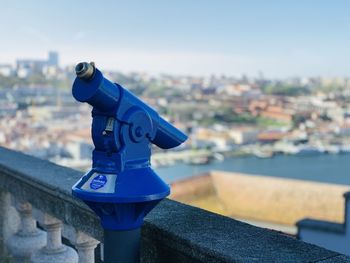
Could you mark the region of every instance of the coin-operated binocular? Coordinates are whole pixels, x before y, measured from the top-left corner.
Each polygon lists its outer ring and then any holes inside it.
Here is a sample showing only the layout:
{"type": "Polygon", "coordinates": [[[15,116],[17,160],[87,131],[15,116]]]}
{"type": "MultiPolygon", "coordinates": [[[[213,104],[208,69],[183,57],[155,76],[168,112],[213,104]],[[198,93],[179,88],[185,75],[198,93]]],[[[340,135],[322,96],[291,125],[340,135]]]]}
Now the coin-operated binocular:
{"type": "Polygon", "coordinates": [[[86,102],[92,106],[92,138],[94,145],[92,169],[79,180],[72,188],[73,195],[81,199],[100,217],[102,226],[105,230],[104,245],[105,262],[137,262],[140,230],[145,216],[150,211],[164,198],[170,194],[170,187],[162,181],[150,167],[151,143],[165,149],[176,147],[187,139],[186,135],[159,116],[157,112],[121,86],[106,79],[93,63],[82,62],[75,67],[77,77],[74,82],[72,92],[75,99],[81,102],[86,102]]]}

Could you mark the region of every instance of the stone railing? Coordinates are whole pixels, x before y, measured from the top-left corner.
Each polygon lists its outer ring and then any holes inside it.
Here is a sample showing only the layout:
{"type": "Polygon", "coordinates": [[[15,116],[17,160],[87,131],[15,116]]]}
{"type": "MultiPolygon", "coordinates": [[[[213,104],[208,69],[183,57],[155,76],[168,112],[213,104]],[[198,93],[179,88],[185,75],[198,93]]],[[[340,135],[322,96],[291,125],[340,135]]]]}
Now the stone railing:
{"type": "Polygon", "coordinates": [[[345,206],[344,221],[341,223],[332,222],[321,220],[317,220],[308,218],[301,220],[297,222],[298,232],[298,238],[304,241],[324,247],[350,256],[350,227],[349,229],[350,221],[350,192],[346,192],[344,195],[345,202],[345,206]]]}
{"type": "MultiPolygon", "coordinates": [[[[95,214],[81,202],[71,196],[71,186],[81,176],[80,172],[0,147],[0,168],[1,214],[0,256],[3,262],[42,262],[63,262],[67,263],[80,262],[101,262],[100,249],[95,249],[103,239],[103,231],[95,214]]],[[[273,231],[256,227],[222,216],[166,199],[159,204],[145,219],[145,223],[142,229],[141,256],[141,262],[210,262],[350,262],[350,258],[335,252],[302,242],[290,236],[273,231]]]]}

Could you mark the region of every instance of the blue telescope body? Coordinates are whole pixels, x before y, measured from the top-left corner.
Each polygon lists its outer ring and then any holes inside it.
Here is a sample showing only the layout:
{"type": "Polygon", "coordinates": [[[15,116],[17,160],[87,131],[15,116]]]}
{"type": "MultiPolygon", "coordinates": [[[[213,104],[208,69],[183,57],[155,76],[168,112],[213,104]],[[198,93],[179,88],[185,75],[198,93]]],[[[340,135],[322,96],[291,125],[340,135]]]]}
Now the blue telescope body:
{"type": "Polygon", "coordinates": [[[75,67],[77,76],[74,82],[72,92],[74,98],[80,102],[86,102],[92,106],[92,127],[91,132],[94,145],[92,169],[79,180],[72,188],[73,195],[83,200],[101,219],[102,226],[109,230],[128,230],[138,228],[142,225],[144,216],[164,198],[170,194],[170,189],[150,167],[151,143],[165,149],[176,147],[187,139],[186,135],[162,118],[157,112],[119,84],[113,83],[106,79],[93,63],[82,62],[75,67]]]}

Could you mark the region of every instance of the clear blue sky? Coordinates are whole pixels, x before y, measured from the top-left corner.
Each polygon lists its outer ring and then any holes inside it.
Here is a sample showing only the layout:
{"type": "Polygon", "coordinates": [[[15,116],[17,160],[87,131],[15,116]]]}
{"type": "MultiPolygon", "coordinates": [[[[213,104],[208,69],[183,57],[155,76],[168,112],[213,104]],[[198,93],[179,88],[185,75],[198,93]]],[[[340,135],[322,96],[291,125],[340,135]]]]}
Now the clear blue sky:
{"type": "Polygon", "coordinates": [[[223,73],[231,75],[239,75],[243,73],[254,76],[261,70],[267,77],[312,76],[350,76],[350,1],[294,0],[287,1],[255,0],[230,1],[216,0],[179,0],[167,1],[163,0],[131,1],[94,1],[68,0],[54,1],[38,0],[34,1],[0,0],[0,62],[13,62],[17,57],[34,58],[45,58],[47,50],[56,50],[60,52],[62,64],[70,64],[82,60],[93,60],[102,68],[156,72],[199,74],[223,73]]]}

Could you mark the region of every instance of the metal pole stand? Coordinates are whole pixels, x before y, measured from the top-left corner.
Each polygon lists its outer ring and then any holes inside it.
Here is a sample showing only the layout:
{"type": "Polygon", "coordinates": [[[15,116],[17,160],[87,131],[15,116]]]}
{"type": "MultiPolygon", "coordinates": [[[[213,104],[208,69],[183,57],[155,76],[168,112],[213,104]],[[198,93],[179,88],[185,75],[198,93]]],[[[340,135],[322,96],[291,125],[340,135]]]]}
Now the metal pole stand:
{"type": "Polygon", "coordinates": [[[140,243],[141,227],[136,229],[123,231],[119,231],[105,230],[104,233],[104,251],[105,263],[139,263],[140,261],[139,253],[140,249],[140,243]]]}

